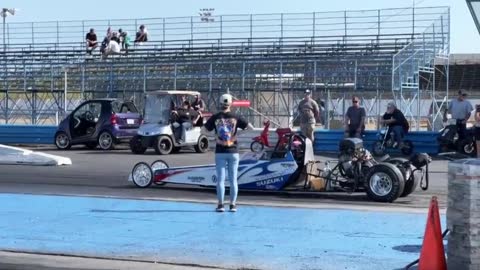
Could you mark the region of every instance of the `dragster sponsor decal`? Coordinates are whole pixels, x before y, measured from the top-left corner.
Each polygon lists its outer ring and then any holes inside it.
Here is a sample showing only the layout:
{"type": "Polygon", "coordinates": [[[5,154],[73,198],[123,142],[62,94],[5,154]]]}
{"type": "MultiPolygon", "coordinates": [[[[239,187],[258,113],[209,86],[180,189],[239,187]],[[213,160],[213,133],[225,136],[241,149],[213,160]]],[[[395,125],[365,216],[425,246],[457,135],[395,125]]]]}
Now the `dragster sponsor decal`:
{"type": "Polygon", "coordinates": [[[256,182],[256,185],[260,187],[261,186],[265,186],[273,184],[280,182],[282,182],[284,179],[281,177],[274,177],[276,178],[266,179],[268,180],[263,180],[256,182]]]}
{"type": "Polygon", "coordinates": [[[269,161],[258,164],[252,168],[248,169],[243,173],[239,175],[238,180],[239,185],[248,185],[252,188],[271,189],[279,189],[289,179],[290,175],[294,173],[298,167],[294,160],[290,161],[287,155],[287,159],[284,159],[276,161],[269,161]]]}

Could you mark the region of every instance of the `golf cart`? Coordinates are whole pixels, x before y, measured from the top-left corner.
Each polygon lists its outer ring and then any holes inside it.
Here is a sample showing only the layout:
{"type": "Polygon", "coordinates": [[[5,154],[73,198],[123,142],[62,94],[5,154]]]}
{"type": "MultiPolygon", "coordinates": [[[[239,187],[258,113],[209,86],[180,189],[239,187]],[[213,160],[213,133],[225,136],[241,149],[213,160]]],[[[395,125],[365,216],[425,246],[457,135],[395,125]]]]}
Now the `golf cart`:
{"type": "Polygon", "coordinates": [[[207,151],[209,146],[209,142],[206,136],[201,134],[201,130],[204,120],[202,116],[193,126],[185,131],[185,141],[180,140],[182,129],[182,125],[176,121],[173,116],[172,112],[181,106],[183,101],[182,96],[189,100],[193,100],[193,97],[201,93],[194,91],[156,91],[147,94],[145,97],[144,116],[144,121],[138,130],[136,136],[134,136],[130,142],[131,151],[136,154],[143,154],[149,147],[153,147],[157,154],[167,155],[173,152],[178,152],[183,148],[189,148],[193,147],[197,153],[203,153],[207,151]]]}

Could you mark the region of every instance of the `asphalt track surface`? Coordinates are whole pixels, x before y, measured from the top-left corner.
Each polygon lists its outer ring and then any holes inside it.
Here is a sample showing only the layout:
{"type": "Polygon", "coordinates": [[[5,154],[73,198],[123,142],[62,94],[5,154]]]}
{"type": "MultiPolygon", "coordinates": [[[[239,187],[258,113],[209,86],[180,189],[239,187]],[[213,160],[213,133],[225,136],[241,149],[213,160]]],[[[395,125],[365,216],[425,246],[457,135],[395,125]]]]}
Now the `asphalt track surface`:
{"type": "MultiPolygon", "coordinates": [[[[45,167],[14,165],[0,166],[0,193],[11,193],[112,197],[142,199],[207,202],[216,203],[214,189],[191,186],[170,185],[140,189],[127,182],[127,178],[135,163],[142,161],[149,163],[159,159],[166,161],[170,167],[179,166],[210,164],[214,163],[214,154],[210,152],[203,154],[197,154],[191,151],[183,151],[179,153],[166,156],[158,156],[152,149],[143,155],[134,155],[124,145],[113,151],[90,150],[80,147],[75,147],[68,151],[59,151],[51,146],[31,146],[26,148],[71,158],[73,165],[61,167],[45,167]]],[[[428,191],[423,191],[418,188],[413,194],[406,198],[400,198],[393,203],[377,203],[369,201],[363,193],[350,194],[339,192],[320,193],[284,192],[277,193],[265,192],[249,192],[241,191],[239,197],[239,204],[280,206],[318,208],[339,208],[383,211],[426,212],[432,196],[437,196],[440,204],[440,208],[445,209],[447,200],[447,176],[448,162],[444,160],[434,160],[430,166],[430,185],[428,191]]],[[[318,160],[334,159],[334,156],[317,156],[318,160]]]]}

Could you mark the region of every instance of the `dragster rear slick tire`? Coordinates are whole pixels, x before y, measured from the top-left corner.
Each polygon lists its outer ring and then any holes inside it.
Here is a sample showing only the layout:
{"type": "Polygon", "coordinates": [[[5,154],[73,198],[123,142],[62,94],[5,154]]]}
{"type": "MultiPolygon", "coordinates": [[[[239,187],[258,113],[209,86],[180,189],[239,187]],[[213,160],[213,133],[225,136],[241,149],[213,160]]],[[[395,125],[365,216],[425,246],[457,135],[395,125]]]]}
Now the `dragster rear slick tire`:
{"type": "Polygon", "coordinates": [[[367,196],[372,200],[378,202],[392,202],[396,200],[403,192],[405,187],[405,180],[403,175],[401,171],[395,165],[387,163],[381,163],[373,166],[370,170],[365,179],[366,179],[365,185],[367,196]]]}

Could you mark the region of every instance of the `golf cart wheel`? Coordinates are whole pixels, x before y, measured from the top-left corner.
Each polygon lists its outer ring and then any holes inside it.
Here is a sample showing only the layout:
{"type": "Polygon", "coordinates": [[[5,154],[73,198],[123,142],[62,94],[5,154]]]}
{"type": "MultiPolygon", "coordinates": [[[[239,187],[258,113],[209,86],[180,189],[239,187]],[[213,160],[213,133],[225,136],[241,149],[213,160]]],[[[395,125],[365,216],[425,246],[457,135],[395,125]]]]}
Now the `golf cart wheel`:
{"type": "Polygon", "coordinates": [[[138,187],[142,188],[146,188],[150,186],[153,182],[153,173],[152,169],[147,163],[143,162],[140,162],[136,164],[132,170],[132,179],[134,184],[138,187]]]}
{"type": "Polygon", "coordinates": [[[385,153],[385,147],[383,145],[383,141],[376,141],[373,145],[373,147],[372,151],[373,155],[378,156],[383,156],[385,153]]]}
{"type": "Polygon", "coordinates": [[[254,152],[259,152],[263,151],[264,147],[264,144],[261,143],[257,141],[253,141],[250,146],[251,151],[254,152]]]}
{"type": "Polygon", "coordinates": [[[393,164],[384,163],[380,163],[372,167],[372,168],[366,177],[366,192],[368,197],[372,200],[378,202],[393,202],[403,193],[405,185],[405,181],[401,171],[393,164]]]}
{"type": "Polygon", "coordinates": [[[408,160],[404,158],[393,158],[388,161],[388,163],[390,163],[396,166],[401,171],[403,176],[405,180],[405,185],[404,190],[400,196],[398,197],[406,197],[415,191],[415,190],[418,185],[419,181],[419,176],[414,175],[413,170],[408,160]]]}
{"type": "Polygon", "coordinates": [[[64,132],[58,132],[55,136],[55,144],[58,149],[63,150],[67,150],[71,148],[71,143],[70,139],[66,133],[64,132]]]}
{"type": "Polygon", "coordinates": [[[108,131],[102,131],[98,137],[98,143],[99,147],[103,150],[110,150],[114,149],[115,145],[115,140],[112,134],[108,131]]]}
{"type": "Polygon", "coordinates": [[[466,139],[459,142],[459,152],[463,154],[467,155],[471,157],[476,157],[477,153],[475,152],[477,151],[476,146],[476,142],[473,140],[466,139]]]}
{"type": "Polygon", "coordinates": [[[147,149],[148,148],[143,146],[141,140],[141,136],[135,135],[130,141],[130,148],[133,154],[144,154],[146,151],[147,149]]]}
{"type": "Polygon", "coordinates": [[[209,146],[209,142],[207,137],[203,135],[199,137],[197,145],[194,146],[196,152],[199,153],[204,153],[208,151],[209,146]]]}
{"type": "MultiPolygon", "coordinates": [[[[153,173],[155,174],[155,171],[164,169],[168,169],[169,167],[167,163],[165,161],[161,160],[157,160],[153,162],[150,167],[151,167],[153,173]]],[[[162,186],[166,184],[166,182],[161,181],[159,182],[153,182],[157,185],[162,186]]]]}
{"type": "Polygon", "coordinates": [[[90,143],[86,143],[85,145],[88,149],[92,150],[96,149],[97,145],[97,143],[95,142],[88,142],[90,143]]]}
{"type": "Polygon", "coordinates": [[[404,140],[404,145],[401,149],[402,154],[406,155],[410,155],[412,154],[414,149],[413,144],[411,141],[407,140],[405,142],[404,140]]]}
{"type": "Polygon", "coordinates": [[[173,143],[172,139],[168,136],[163,135],[161,136],[160,136],[155,140],[154,147],[156,153],[160,155],[167,155],[171,153],[173,149],[173,143]]]}

